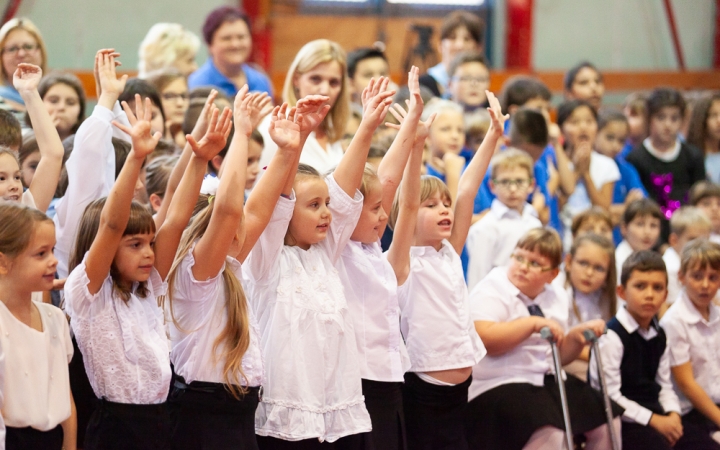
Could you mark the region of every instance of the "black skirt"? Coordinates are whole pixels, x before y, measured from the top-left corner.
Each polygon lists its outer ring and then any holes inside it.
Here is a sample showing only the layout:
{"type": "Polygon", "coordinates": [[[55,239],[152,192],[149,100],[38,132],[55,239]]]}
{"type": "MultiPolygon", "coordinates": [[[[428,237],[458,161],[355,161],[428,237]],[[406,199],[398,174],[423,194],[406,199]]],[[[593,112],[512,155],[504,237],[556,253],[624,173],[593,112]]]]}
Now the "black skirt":
{"type": "Polygon", "coordinates": [[[172,448],[179,450],[217,449],[258,450],[254,424],[255,412],[258,405],[261,387],[246,387],[246,393],[240,398],[236,400],[223,384],[196,381],[189,384],[185,383],[182,377],[176,376],[168,402],[177,413],[177,425],[172,438],[172,448]]]}
{"type": "Polygon", "coordinates": [[[83,356],[77,344],[75,337],[73,335],[72,340],[74,354],[69,365],[69,375],[70,385],[77,413],[77,438],[78,446],[84,442],[86,430],[90,419],[97,406],[98,400],[94,393],[87,376],[84,365],[83,356]]]}
{"type": "MultiPolygon", "coordinates": [[[[543,426],[550,426],[563,430],[565,429],[559,390],[554,375],[545,375],[544,386],[537,386],[527,383],[513,383],[502,385],[485,392],[468,403],[465,424],[469,448],[473,450],[496,449],[521,450],[535,431],[543,426]]],[[[575,434],[582,434],[607,423],[602,394],[586,383],[571,375],[567,375],[565,384],[572,427],[575,434]]],[[[623,409],[613,402],[613,414],[615,418],[623,413],[623,409]]]]}
{"type": "Polygon", "coordinates": [[[712,439],[711,434],[718,431],[718,427],[704,415],[696,409],[693,409],[682,417],[683,435],[673,448],[677,450],[720,450],[720,444],[712,439]]]}
{"type": "Polygon", "coordinates": [[[124,449],[145,450],[169,450],[173,428],[173,417],[167,403],[147,405],[123,404],[111,402],[103,399],[98,402],[98,405],[90,419],[85,436],[84,450],[119,450],[124,449]]]}
{"type": "Polygon", "coordinates": [[[373,450],[372,441],[368,432],[343,437],[332,443],[327,441],[321,442],[316,438],[297,441],[288,441],[272,437],[260,436],[256,436],[260,450],[373,450]]]}
{"type": "Polygon", "coordinates": [[[412,450],[462,450],[467,449],[463,420],[467,403],[468,391],[473,377],[469,377],[464,383],[453,386],[443,386],[431,384],[421,380],[415,373],[409,372],[405,374],[405,384],[403,390],[403,396],[408,444],[408,448],[412,450]]]}
{"type": "Polygon", "coordinates": [[[29,427],[21,428],[7,427],[6,431],[5,450],[62,450],[64,434],[61,425],[59,425],[53,429],[46,431],[40,431],[29,427]]]}
{"type": "Polygon", "coordinates": [[[374,450],[406,450],[408,445],[405,430],[405,423],[402,394],[402,382],[382,382],[362,379],[362,391],[365,398],[365,404],[371,418],[372,428],[370,434],[374,450]]]}

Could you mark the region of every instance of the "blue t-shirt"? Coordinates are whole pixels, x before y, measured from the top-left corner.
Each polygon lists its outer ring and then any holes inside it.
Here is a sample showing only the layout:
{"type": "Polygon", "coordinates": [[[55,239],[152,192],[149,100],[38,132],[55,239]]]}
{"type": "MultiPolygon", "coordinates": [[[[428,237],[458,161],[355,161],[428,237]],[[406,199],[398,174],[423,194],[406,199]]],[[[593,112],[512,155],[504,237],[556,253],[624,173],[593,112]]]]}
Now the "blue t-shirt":
{"type": "MultiPolygon", "coordinates": [[[[613,204],[623,204],[629,192],[634,189],[638,189],[642,191],[643,195],[647,198],[647,193],[636,169],[633,165],[626,161],[621,152],[614,158],[619,170],[621,178],[614,184],[613,200],[613,204]]],[[[622,241],[622,236],[618,225],[613,230],[613,239],[617,247],[622,241]]]]}
{"type": "MultiPolygon", "coordinates": [[[[190,89],[205,86],[211,86],[215,87],[228,96],[232,98],[236,95],[239,89],[230,79],[218,71],[210,57],[205,63],[188,77],[188,85],[190,89]]],[[[266,92],[272,96],[272,86],[269,79],[266,75],[246,64],[242,64],[242,68],[245,75],[250,92],[266,92]]]]}

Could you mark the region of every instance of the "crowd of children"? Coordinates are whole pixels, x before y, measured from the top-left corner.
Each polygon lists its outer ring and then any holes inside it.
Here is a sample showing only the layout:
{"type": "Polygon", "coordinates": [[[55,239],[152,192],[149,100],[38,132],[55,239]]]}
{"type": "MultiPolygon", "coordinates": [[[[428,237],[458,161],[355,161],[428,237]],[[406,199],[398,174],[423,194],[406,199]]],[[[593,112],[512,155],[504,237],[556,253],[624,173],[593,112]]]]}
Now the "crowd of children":
{"type": "MultiPolygon", "coordinates": [[[[189,89],[185,75],[173,70],[146,73],[142,79],[116,75],[120,56],[112,47],[97,51],[94,70],[98,102],[86,119],[83,85],[67,74],[43,75],[40,66],[20,62],[9,78],[26,111],[23,120],[0,110],[0,449],[339,449],[344,450],[563,449],[568,412],[577,449],[720,449],[720,184],[720,96],[714,92],[688,106],[681,92],[667,87],[629,96],[623,111],[603,106],[602,72],[586,61],[567,71],[564,98],[551,121],[551,92],[538,78],[510,77],[497,97],[487,90],[491,73],[482,52],[483,22],[467,11],[447,17],[442,29],[443,61],[423,75],[413,66],[402,88],[391,83],[386,55],[377,48],[356,49],[347,56],[337,43],[322,39],[305,44],[291,64],[278,105],[267,93],[239,86],[233,99],[211,87],[189,89]],[[557,389],[562,377],[567,398],[557,389]]],[[[216,27],[245,17],[235,9],[211,13],[216,27]]]]}

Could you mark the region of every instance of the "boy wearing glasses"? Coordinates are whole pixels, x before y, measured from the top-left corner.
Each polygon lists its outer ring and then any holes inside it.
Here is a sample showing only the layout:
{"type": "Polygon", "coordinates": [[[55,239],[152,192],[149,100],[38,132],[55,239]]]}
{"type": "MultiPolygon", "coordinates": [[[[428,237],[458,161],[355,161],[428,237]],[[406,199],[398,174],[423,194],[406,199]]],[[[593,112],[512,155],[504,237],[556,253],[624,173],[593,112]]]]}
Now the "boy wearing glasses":
{"type": "Polygon", "coordinates": [[[511,148],[495,155],[491,161],[491,173],[490,188],[495,197],[491,204],[490,211],[470,228],[466,243],[469,259],[467,277],[468,289],[472,289],[481,280],[495,267],[504,266],[508,263],[518,241],[525,233],[534,228],[542,227],[536,211],[527,201],[528,196],[534,191],[533,168],[534,163],[531,157],[524,151],[511,148]]]}
{"type": "Polygon", "coordinates": [[[481,53],[475,52],[465,52],[457,55],[451,64],[449,72],[450,78],[448,91],[450,99],[460,104],[464,107],[466,114],[471,112],[482,111],[488,106],[487,98],[485,92],[490,87],[490,73],[485,58],[481,53]]]}
{"type": "MultiPolygon", "coordinates": [[[[582,332],[589,329],[599,337],[604,332],[605,324],[603,320],[592,320],[568,329],[569,299],[564,291],[549,284],[558,274],[562,253],[562,244],[556,231],[546,228],[536,228],[523,235],[513,251],[508,267],[497,267],[470,292],[470,313],[477,331],[488,351],[487,356],[474,367],[466,418],[466,429],[470,449],[485,449],[562,448],[565,437],[563,417],[550,346],[539,334],[541,328],[548,327],[556,340],[563,365],[575,360],[587,344],[582,332]]],[[[611,448],[601,394],[568,373],[565,382],[573,433],[585,435],[587,450],[611,448]]],[[[620,415],[621,409],[617,408],[614,415],[620,415]]],[[[618,428],[620,421],[616,418],[615,424],[618,428]]]]}

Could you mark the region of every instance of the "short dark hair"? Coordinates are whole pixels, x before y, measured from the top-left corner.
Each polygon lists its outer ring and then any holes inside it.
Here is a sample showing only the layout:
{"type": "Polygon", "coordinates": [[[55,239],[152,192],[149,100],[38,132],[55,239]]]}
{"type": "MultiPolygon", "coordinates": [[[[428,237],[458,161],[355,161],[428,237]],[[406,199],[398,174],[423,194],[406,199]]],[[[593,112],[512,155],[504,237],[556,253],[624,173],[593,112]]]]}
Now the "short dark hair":
{"type": "MultiPolygon", "coordinates": [[[[162,116],[165,117],[165,115],[159,93],[155,87],[147,81],[139,78],[131,78],[127,81],[123,91],[118,98],[120,102],[124,101],[131,105],[135,103],[135,95],[139,94],[143,99],[148,97],[153,105],[159,108],[162,116]]],[[[163,130],[158,130],[164,134],[164,119],[163,122],[163,130]]]]}
{"type": "Polygon", "coordinates": [[[720,198],[720,185],[706,180],[702,180],[695,183],[691,188],[689,192],[689,204],[693,206],[697,206],[700,201],[706,198],[715,197],[720,198]]]}
{"type": "Polygon", "coordinates": [[[686,106],[686,102],[682,94],[677,89],[666,87],[664,88],[656,88],[651,92],[646,101],[648,118],[649,118],[659,113],[662,108],[667,107],[675,107],[679,108],[681,117],[685,117],[686,106]]]}
{"type": "MultiPolygon", "coordinates": [[[[76,123],[70,131],[70,134],[75,134],[85,118],[86,110],[86,95],[81,81],[74,74],[65,72],[53,72],[43,77],[38,86],[38,93],[43,100],[50,89],[57,84],[63,84],[73,89],[78,97],[78,101],[80,108],[76,123]]],[[[31,124],[29,116],[26,112],[26,123],[31,124]]]]}
{"type": "Polygon", "coordinates": [[[595,71],[600,77],[602,80],[602,74],[597,68],[597,67],[588,61],[582,61],[577,64],[569,69],[565,74],[563,81],[563,86],[566,91],[570,91],[575,81],[575,79],[580,71],[585,68],[589,68],[595,71]]]}
{"type": "Polygon", "coordinates": [[[206,17],[202,29],[203,37],[207,45],[210,45],[217,29],[227,22],[233,22],[238,20],[242,20],[246,23],[248,30],[252,30],[250,21],[247,15],[240,9],[236,7],[226,6],[220,6],[209,13],[206,17]]]}
{"type": "Polygon", "coordinates": [[[381,58],[387,63],[388,61],[386,55],[379,49],[372,47],[363,47],[354,50],[348,53],[346,59],[348,78],[354,78],[357,67],[360,62],[367,59],[377,58],[381,58]]]}
{"type": "Polygon", "coordinates": [[[450,38],[456,30],[461,27],[465,27],[479,46],[484,43],[485,24],[481,18],[475,14],[464,10],[458,10],[452,12],[445,17],[440,30],[440,40],[450,38]]]}
{"type": "Polygon", "coordinates": [[[576,99],[565,101],[558,106],[557,113],[557,125],[561,128],[566,120],[571,116],[576,109],[583,107],[589,108],[596,122],[598,121],[598,114],[597,112],[590,103],[584,100],[576,99]]]}
{"type": "Polygon", "coordinates": [[[609,124],[613,122],[622,122],[627,125],[629,125],[627,117],[620,111],[610,109],[612,110],[603,110],[599,113],[598,118],[598,131],[602,130],[605,127],[609,124]]]}
{"type": "Polygon", "coordinates": [[[487,68],[488,66],[487,60],[483,54],[479,52],[468,51],[460,53],[454,58],[449,67],[448,75],[452,78],[459,67],[465,64],[473,63],[477,63],[481,64],[487,68]]]}
{"type": "Polygon", "coordinates": [[[19,121],[12,112],[4,109],[0,109],[0,146],[11,148],[18,151],[22,143],[22,135],[21,126],[19,121]]]}
{"type": "Polygon", "coordinates": [[[505,83],[500,93],[499,100],[503,111],[507,111],[511,105],[522,106],[529,101],[539,97],[549,101],[552,96],[550,91],[546,85],[538,79],[528,76],[520,75],[509,78],[505,83]]]}
{"type": "Polygon", "coordinates": [[[639,216],[650,216],[658,219],[662,221],[665,218],[662,213],[658,204],[654,200],[647,198],[639,199],[632,202],[627,206],[623,215],[623,222],[626,226],[639,216]]]}
{"type": "Polygon", "coordinates": [[[624,262],[622,266],[621,277],[621,285],[625,288],[633,272],[637,271],[642,272],[652,272],[659,271],[665,273],[666,283],[667,287],[667,271],[665,263],[662,257],[659,253],[649,250],[633,252],[624,262]]]}
{"type": "Polygon", "coordinates": [[[547,122],[543,114],[534,109],[521,107],[514,115],[510,124],[509,135],[511,145],[516,146],[524,144],[529,144],[544,148],[548,145],[549,137],[547,122]]]}

